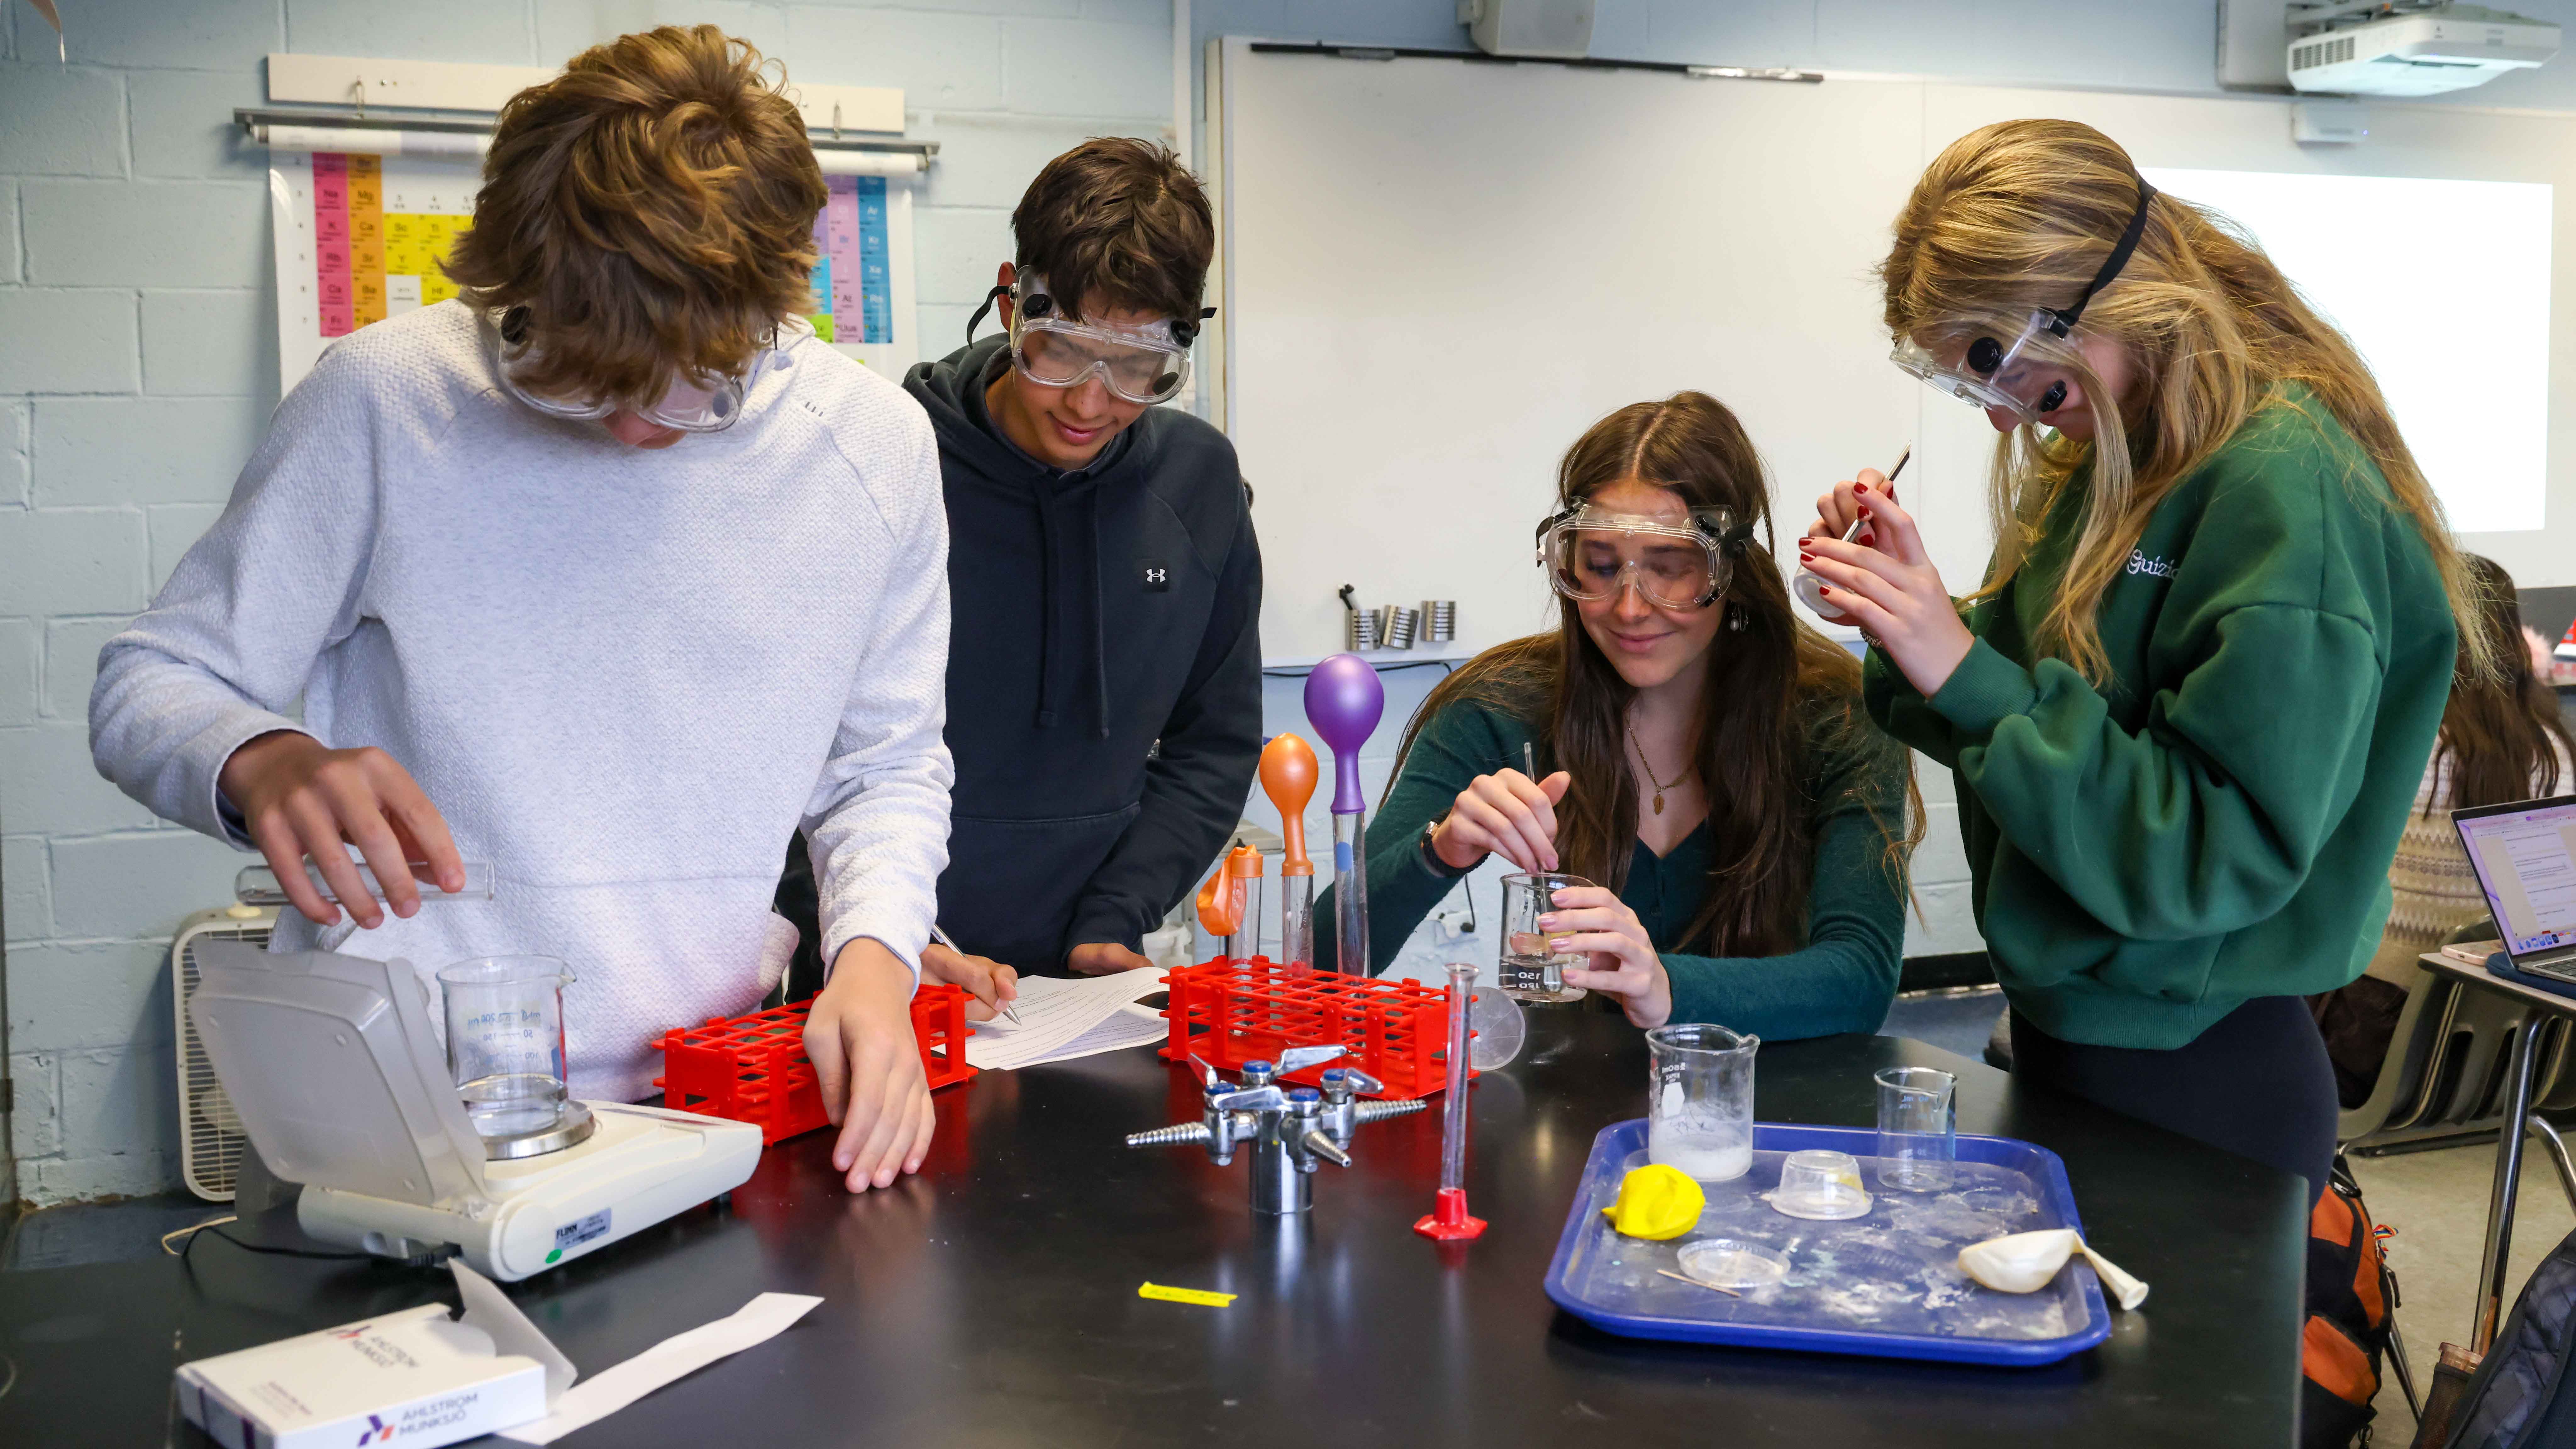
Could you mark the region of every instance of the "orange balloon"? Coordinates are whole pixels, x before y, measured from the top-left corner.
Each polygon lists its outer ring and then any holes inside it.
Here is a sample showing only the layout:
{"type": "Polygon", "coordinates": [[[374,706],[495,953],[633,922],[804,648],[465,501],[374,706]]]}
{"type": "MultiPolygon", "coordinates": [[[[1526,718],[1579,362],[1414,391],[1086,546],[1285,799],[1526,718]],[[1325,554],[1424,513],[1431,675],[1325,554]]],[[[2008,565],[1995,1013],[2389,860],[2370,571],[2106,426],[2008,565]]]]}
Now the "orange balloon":
{"type": "Polygon", "coordinates": [[[1317,787],[1320,772],[1317,757],[1304,740],[1290,732],[1276,736],[1262,752],[1258,774],[1265,792],[1280,812],[1285,848],[1282,876],[1313,875],[1313,865],[1305,849],[1304,812],[1317,787]]]}

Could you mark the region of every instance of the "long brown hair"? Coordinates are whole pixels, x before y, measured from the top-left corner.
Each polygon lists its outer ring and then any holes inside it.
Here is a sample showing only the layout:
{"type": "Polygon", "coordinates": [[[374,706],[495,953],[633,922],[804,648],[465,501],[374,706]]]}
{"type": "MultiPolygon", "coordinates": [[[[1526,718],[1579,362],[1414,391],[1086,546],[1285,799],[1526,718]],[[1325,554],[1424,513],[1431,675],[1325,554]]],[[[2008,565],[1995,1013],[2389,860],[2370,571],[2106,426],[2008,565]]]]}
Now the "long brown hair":
{"type": "Polygon", "coordinates": [[[2576,757],[2576,747],[2561,719],[2555,694],[2534,672],[2520,636],[2521,625],[2513,580],[2501,566],[2483,556],[2465,555],[2466,566],[2481,599],[2477,628],[2495,665],[2491,672],[2474,665],[2469,632],[2463,631],[2458,666],[2443,717],[2435,758],[2450,760],[2451,798],[2430,802],[2428,810],[2504,803],[2557,794],[2561,785],[2560,750],[2576,757]]]}
{"type": "MultiPolygon", "coordinates": [[[[1812,803],[1801,794],[1811,732],[1846,739],[1870,728],[1860,708],[1860,670],[1851,653],[1798,620],[1773,557],[1768,492],[1759,456],[1732,411],[1703,393],[1686,392],[1621,408],[1593,425],[1564,456],[1558,473],[1558,504],[1565,507],[1629,476],[1674,491],[1690,506],[1732,509],[1742,545],[1721,601],[1727,617],[1709,659],[1694,738],[1694,762],[1708,793],[1709,871],[1698,912],[1678,944],[1715,954],[1764,955],[1795,949],[1804,939],[1813,863],[1812,803]]],[[[1409,725],[1399,749],[1398,774],[1424,722],[1452,702],[1482,702],[1540,720],[1541,771],[1568,770],[1572,787],[1556,809],[1558,853],[1567,870],[1617,890],[1624,882],[1637,840],[1636,785],[1627,762],[1625,720],[1635,693],[1584,628],[1575,602],[1560,598],[1560,628],[1488,649],[1434,688],[1409,725]]],[[[1923,818],[1908,756],[1905,819],[1878,821],[1888,837],[1887,869],[1900,880],[1923,818]]]]}
{"type": "MultiPolygon", "coordinates": [[[[1981,593],[1998,591],[2015,573],[2059,493],[2088,461],[2092,469],[2071,561],[2034,641],[2099,684],[2107,670],[2095,616],[2158,503],[2263,407],[2281,405],[2280,384],[2298,382],[2355,438],[2384,479],[2390,504],[2413,519],[2440,570],[2463,641],[2477,638],[2475,600],[2438,502],[2407,447],[2369,370],[2347,340],[2309,307],[2270,259],[2222,217],[2161,193],[2152,199],[2142,237],[2120,276],[2089,303],[2080,324],[2088,332],[2118,339],[2136,360],[2138,376],[2117,406],[2088,365],[2070,366],[2094,406],[2095,438],[2088,444],[2021,426],[1999,441],[1991,476],[1996,553],[1981,593]]],[[[1982,330],[2017,329],[2037,306],[2070,306],[2099,269],[2138,206],[2141,182],[2129,154],[2100,131],[2072,121],[2031,119],[1990,124],[1955,141],[1926,169],[1894,223],[1894,245],[1881,267],[1885,323],[1892,334],[1955,351],[1982,330]]],[[[2482,642],[2471,649],[2476,668],[2492,667],[2482,642]]]]}

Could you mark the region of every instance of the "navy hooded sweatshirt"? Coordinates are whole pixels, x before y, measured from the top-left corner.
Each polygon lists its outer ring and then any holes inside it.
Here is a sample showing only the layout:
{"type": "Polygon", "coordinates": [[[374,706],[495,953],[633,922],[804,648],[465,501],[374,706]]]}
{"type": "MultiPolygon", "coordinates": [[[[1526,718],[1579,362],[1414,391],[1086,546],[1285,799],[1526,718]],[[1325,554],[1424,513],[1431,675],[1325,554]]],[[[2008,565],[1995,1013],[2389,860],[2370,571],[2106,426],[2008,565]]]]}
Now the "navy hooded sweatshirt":
{"type": "MultiPolygon", "coordinates": [[[[962,949],[1035,974],[1063,975],[1073,946],[1109,941],[1133,948],[1190,889],[1235,832],[1255,774],[1260,741],[1259,552],[1232,444],[1205,421],[1170,407],[1148,408],[1081,471],[1047,467],[1008,442],[986,409],[985,390],[1008,363],[998,334],[911,370],[903,385],[929,411],[939,442],[948,517],[952,623],[945,736],[956,762],[948,868],[939,881],[940,923],[962,949]]],[[[812,941],[810,890],[798,848],[780,902],[812,941]]]]}

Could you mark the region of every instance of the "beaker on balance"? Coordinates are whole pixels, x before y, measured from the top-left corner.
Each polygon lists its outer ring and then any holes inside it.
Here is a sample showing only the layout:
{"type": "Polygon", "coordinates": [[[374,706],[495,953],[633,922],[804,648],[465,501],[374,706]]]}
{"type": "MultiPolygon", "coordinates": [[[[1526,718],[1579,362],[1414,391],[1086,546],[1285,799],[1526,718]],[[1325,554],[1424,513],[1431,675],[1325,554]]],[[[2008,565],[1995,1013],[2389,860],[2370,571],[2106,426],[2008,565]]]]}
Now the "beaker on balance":
{"type": "Polygon", "coordinates": [[[588,1109],[569,1098],[562,989],[576,979],[563,961],[538,955],[477,958],[452,964],[436,973],[444,991],[448,1056],[453,1082],[490,1159],[510,1159],[554,1151],[586,1139],[597,1126],[588,1109]]]}

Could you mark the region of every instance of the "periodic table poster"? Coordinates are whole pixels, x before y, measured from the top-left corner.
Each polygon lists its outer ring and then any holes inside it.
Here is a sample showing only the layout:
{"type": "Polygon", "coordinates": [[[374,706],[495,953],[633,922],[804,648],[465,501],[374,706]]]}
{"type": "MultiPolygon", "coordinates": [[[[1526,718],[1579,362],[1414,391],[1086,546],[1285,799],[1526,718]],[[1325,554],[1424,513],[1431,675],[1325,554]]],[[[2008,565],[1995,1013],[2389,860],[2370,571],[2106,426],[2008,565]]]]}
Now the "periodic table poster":
{"type": "MultiPolygon", "coordinates": [[[[391,316],[452,298],[458,290],[439,267],[456,237],[470,226],[481,161],[473,156],[278,152],[269,171],[279,306],[281,391],[293,389],[332,340],[391,316]]],[[[910,186],[881,176],[826,176],[829,198],[814,224],[815,265],[809,317],[820,339],[894,380],[919,357],[915,330],[910,186]]]]}

